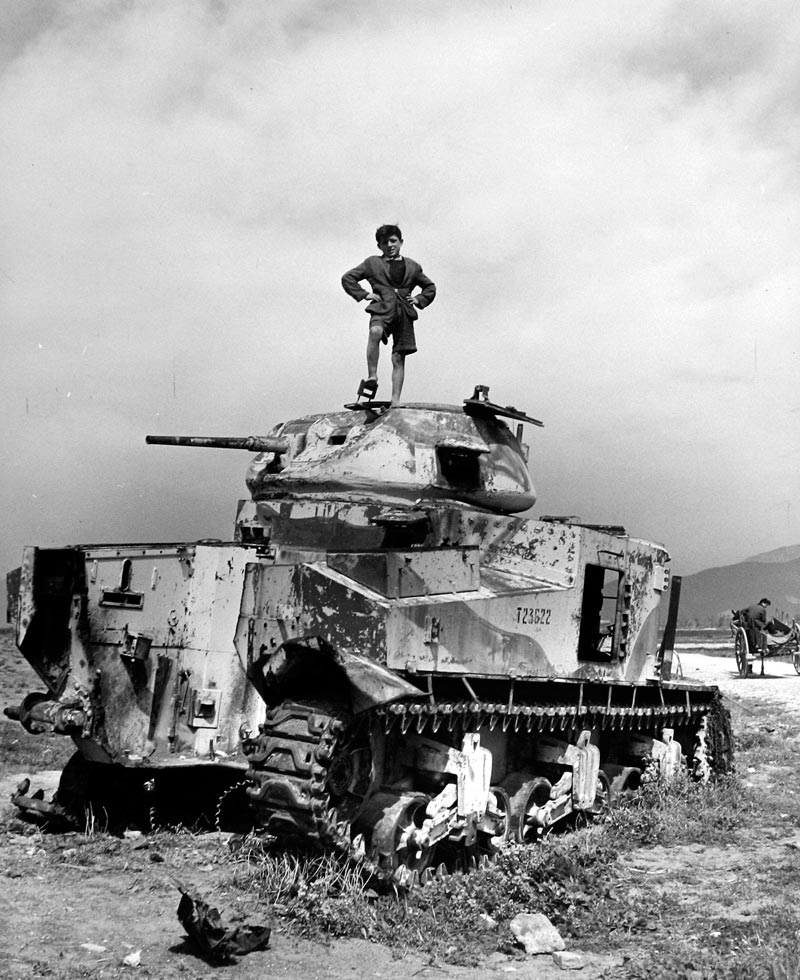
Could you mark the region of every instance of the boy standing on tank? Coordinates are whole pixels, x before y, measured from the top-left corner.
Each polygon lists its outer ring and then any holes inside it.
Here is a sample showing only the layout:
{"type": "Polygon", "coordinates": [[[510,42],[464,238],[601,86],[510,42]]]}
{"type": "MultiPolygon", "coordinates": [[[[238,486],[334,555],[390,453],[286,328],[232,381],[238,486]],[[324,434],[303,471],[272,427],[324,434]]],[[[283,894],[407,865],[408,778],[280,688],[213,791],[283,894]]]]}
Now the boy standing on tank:
{"type": "Polygon", "coordinates": [[[344,274],[342,280],[343,289],[357,301],[368,300],[366,310],[370,315],[367,349],[367,378],[361,381],[358,394],[374,398],[378,385],[378,366],[380,343],[388,343],[389,336],[393,338],[392,357],[392,389],[391,406],[399,402],[404,381],[405,357],[417,350],[413,323],[418,317],[418,311],[433,302],[436,294],[435,284],[424,274],[418,262],[400,255],[403,241],[399,226],[386,224],[378,227],[375,237],[382,254],[368,257],[359,265],[344,274]],[[371,288],[370,293],[359,284],[366,280],[371,288]],[[411,292],[416,287],[420,287],[420,293],[411,292]]]}

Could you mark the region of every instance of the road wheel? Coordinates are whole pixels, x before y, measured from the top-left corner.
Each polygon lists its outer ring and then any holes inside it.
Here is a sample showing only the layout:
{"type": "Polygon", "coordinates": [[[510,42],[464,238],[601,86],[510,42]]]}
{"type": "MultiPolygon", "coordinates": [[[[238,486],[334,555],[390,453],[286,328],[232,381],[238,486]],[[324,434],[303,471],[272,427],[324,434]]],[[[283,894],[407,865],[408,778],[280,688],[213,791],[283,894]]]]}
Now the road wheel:
{"type": "Polygon", "coordinates": [[[593,806],[590,811],[594,817],[601,817],[606,815],[610,809],[611,805],[611,784],[609,778],[602,769],[598,773],[596,794],[593,806]]]}
{"type": "Polygon", "coordinates": [[[415,872],[421,874],[431,863],[435,847],[426,842],[419,832],[426,817],[426,809],[429,797],[423,794],[410,793],[399,796],[381,793],[372,797],[361,817],[361,821],[368,821],[370,816],[380,814],[371,832],[371,846],[375,861],[382,870],[401,878],[415,872]]]}
{"type": "Polygon", "coordinates": [[[503,788],[494,786],[490,788],[487,810],[477,830],[477,850],[479,858],[485,855],[492,857],[496,855],[509,838],[511,817],[511,804],[509,796],[503,788]]]}
{"type": "Polygon", "coordinates": [[[542,777],[537,777],[523,783],[511,799],[511,809],[515,840],[524,843],[531,843],[536,841],[540,835],[542,828],[542,824],[539,818],[539,810],[549,802],[550,798],[551,785],[550,781],[542,777]]]}

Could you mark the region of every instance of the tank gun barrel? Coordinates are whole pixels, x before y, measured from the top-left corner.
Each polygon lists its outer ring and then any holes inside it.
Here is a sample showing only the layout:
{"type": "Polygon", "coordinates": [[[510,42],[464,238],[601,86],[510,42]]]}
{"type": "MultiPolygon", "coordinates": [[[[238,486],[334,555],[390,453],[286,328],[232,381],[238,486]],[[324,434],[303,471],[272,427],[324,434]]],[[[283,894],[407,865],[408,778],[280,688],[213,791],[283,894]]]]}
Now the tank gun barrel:
{"type": "Polygon", "coordinates": [[[269,452],[281,454],[289,451],[289,443],[287,439],[273,436],[254,436],[236,437],[214,436],[176,436],[146,435],[146,443],[150,445],[162,445],[183,446],[203,448],[224,448],[245,450],[256,453],[269,452]]]}

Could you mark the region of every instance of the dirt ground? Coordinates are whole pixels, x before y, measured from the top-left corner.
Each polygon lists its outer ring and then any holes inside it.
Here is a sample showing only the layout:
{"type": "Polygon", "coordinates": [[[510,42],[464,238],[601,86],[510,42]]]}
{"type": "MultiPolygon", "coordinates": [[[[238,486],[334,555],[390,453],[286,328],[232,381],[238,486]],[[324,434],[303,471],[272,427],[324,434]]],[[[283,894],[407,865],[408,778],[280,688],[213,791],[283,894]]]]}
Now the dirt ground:
{"type": "MultiPolygon", "coordinates": [[[[222,834],[117,838],[91,833],[48,834],[19,821],[7,800],[18,780],[31,773],[5,771],[0,788],[0,976],[9,980],[144,977],[165,980],[197,980],[213,976],[241,980],[262,980],[267,977],[342,980],[365,977],[458,978],[465,980],[548,978],[564,975],[549,956],[521,959],[495,954],[478,968],[460,968],[430,962],[415,953],[404,956],[363,940],[332,941],[324,944],[299,939],[254,898],[237,887],[222,834]],[[211,967],[194,953],[175,914],[180,895],[174,882],[181,881],[202,893],[232,925],[240,918],[274,927],[270,948],[241,958],[230,966],[211,967]]],[[[753,880],[773,870],[796,881],[800,865],[800,816],[782,803],[752,829],[752,847],[736,848],[708,843],[668,849],[657,847],[637,851],[623,859],[620,885],[630,889],[659,890],[684,905],[688,924],[694,909],[718,902],[720,916],[735,921],[752,916],[764,896],[753,890],[753,880]],[[722,901],[720,883],[741,883],[736,902],[722,901]]],[[[786,739],[800,739],[797,729],[800,680],[790,663],[769,661],[766,677],[739,678],[732,660],[685,653],[681,657],[685,679],[717,683],[728,697],[737,730],[764,724],[764,704],[786,730],[786,739]]],[[[603,977],[625,956],[625,949],[599,955],[596,944],[574,977],[603,977]]],[[[0,701],[12,704],[29,679],[19,673],[8,674],[9,657],[0,663],[0,701]]],[[[740,773],[742,779],[767,792],[776,780],[785,781],[785,771],[768,763],[753,771],[740,773]]],[[[52,792],[59,773],[46,769],[34,776],[34,784],[52,792]]],[[[672,935],[652,938],[671,944],[672,935]]],[[[631,937],[631,954],[641,941],[631,937]]]]}

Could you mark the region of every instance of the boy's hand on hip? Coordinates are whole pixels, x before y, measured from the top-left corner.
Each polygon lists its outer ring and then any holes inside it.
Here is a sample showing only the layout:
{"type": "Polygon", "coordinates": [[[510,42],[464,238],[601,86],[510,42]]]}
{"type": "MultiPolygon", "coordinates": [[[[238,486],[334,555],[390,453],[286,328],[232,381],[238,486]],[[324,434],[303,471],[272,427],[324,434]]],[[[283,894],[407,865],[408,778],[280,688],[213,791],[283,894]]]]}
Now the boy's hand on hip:
{"type": "Polygon", "coordinates": [[[381,298],[376,294],[371,292],[366,294],[365,299],[368,302],[376,301],[381,298]]]}

